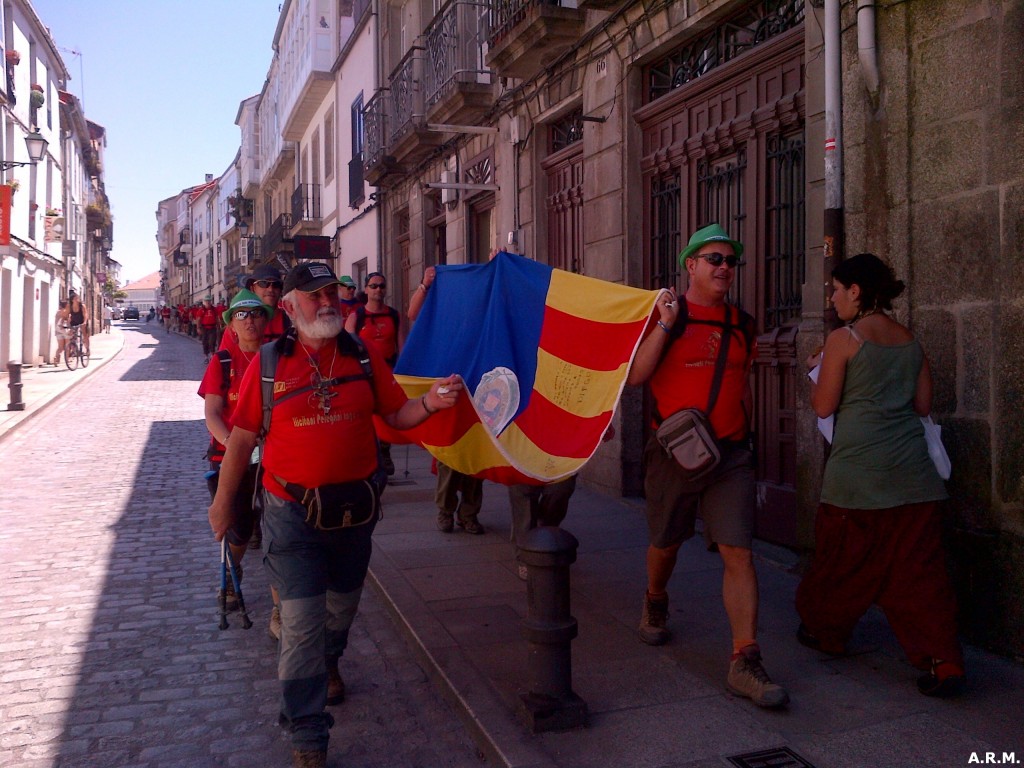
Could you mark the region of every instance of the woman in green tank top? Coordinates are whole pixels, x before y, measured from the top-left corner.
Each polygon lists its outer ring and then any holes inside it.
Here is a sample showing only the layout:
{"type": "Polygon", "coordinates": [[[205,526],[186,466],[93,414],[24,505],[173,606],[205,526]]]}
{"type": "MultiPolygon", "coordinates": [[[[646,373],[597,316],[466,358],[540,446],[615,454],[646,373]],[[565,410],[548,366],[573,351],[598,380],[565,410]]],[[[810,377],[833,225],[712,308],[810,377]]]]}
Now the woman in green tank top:
{"type": "Polygon", "coordinates": [[[946,571],[937,501],[947,498],[945,487],[929,457],[920,418],[931,413],[932,381],[927,358],[911,331],[886,314],[905,287],[888,266],[873,254],[861,254],[843,262],[833,272],[833,302],[838,316],[849,324],[829,334],[823,352],[807,362],[820,367],[817,382],[811,385],[811,406],[820,418],[835,416],[832,450],[826,465],[815,528],[816,554],[797,591],[796,604],[802,622],[797,632],[800,643],[830,654],[842,654],[857,622],[872,604],[879,604],[912,665],[927,672],[917,680],[921,694],[936,696],[957,696],[965,687],[963,657],[957,636],[955,599],[946,571]]]}

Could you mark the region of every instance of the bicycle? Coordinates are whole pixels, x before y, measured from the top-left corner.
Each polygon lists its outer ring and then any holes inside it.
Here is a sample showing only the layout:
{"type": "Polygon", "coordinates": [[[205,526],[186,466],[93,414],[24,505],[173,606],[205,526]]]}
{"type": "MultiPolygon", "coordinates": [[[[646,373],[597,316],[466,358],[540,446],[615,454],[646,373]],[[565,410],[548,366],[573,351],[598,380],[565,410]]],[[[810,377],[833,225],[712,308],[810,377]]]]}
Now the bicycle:
{"type": "Polygon", "coordinates": [[[80,363],[83,368],[88,366],[90,356],[84,345],[84,341],[82,331],[82,325],[72,327],[71,333],[66,342],[65,349],[65,362],[69,370],[76,370],[80,363]]]}

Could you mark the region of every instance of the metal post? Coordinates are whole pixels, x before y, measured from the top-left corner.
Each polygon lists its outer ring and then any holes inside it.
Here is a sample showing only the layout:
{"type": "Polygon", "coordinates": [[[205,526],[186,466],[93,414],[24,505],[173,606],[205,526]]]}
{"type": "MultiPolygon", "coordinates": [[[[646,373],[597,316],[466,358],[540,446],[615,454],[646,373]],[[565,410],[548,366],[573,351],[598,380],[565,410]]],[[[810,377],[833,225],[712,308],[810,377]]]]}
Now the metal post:
{"type": "Polygon", "coordinates": [[[17,361],[9,361],[8,366],[10,397],[10,401],[7,407],[7,411],[20,411],[25,409],[25,404],[22,399],[22,363],[17,361]]]}
{"type": "Polygon", "coordinates": [[[569,566],[575,561],[578,542],[572,534],[558,527],[539,527],[530,531],[518,553],[519,560],[527,566],[527,615],[522,624],[522,631],[528,645],[527,680],[529,689],[520,695],[519,714],[534,732],[566,730],[586,725],[587,704],[572,691],[571,676],[571,642],[577,635],[577,622],[570,612],[570,581],[569,566]]]}

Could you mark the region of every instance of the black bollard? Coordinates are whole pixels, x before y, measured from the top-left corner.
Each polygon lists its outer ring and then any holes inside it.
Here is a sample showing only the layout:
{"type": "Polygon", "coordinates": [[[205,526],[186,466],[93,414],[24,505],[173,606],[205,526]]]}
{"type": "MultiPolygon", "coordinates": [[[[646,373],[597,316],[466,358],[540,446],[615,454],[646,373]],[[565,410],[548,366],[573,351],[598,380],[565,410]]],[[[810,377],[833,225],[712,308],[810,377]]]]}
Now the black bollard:
{"type": "Polygon", "coordinates": [[[13,411],[20,411],[25,409],[25,404],[22,398],[22,363],[15,361],[8,361],[10,400],[6,410],[13,411]]]}
{"type": "Polygon", "coordinates": [[[570,612],[570,565],[575,562],[578,542],[572,534],[558,527],[539,527],[530,531],[518,553],[519,560],[527,566],[527,615],[523,622],[522,631],[528,645],[527,691],[520,694],[519,714],[534,733],[565,730],[586,725],[587,704],[572,691],[571,641],[577,636],[577,622],[570,612]]]}

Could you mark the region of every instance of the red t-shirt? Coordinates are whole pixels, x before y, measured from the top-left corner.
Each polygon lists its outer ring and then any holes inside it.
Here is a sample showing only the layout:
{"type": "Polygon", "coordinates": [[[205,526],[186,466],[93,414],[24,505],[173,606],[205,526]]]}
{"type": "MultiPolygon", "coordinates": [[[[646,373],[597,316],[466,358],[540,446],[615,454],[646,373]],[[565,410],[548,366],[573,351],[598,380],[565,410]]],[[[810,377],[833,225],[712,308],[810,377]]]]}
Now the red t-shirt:
{"type": "MultiPolygon", "coordinates": [[[[706,410],[723,328],[719,326],[705,325],[694,320],[725,321],[725,309],[721,307],[706,307],[688,303],[689,320],[682,336],[674,342],[650,380],[650,388],[658,412],[663,418],[684,408],[696,408],[706,410]]],[[[742,404],[748,381],[748,376],[756,348],[747,349],[745,337],[739,328],[734,328],[728,351],[728,358],[717,401],[711,415],[711,422],[718,438],[725,440],[743,440],[747,434],[747,418],[742,404]]],[[[738,313],[734,311],[733,322],[738,322],[738,313]]],[[[651,332],[663,333],[656,325],[651,332]]]]}
{"type": "MultiPolygon", "coordinates": [[[[224,396],[224,406],[223,419],[230,428],[232,423],[231,418],[237,402],[242,379],[255,353],[245,353],[236,344],[231,347],[231,358],[229,376],[229,387],[225,395],[223,387],[223,370],[220,357],[215,355],[211,360],[207,368],[198,390],[198,395],[204,398],[209,394],[224,396]]],[[[216,455],[212,457],[212,461],[220,461],[226,447],[211,436],[216,455]]]]}
{"type": "Polygon", "coordinates": [[[379,312],[372,312],[365,308],[365,322],[359,330],[359,336],[367,345],[379,351],[385,360],[397,357],[398,348],[397,329],[390,306],[379,312]]]}
{"type": "Polygon", "coordinates": [[[213,328],[217,326],[217,314],[214,307],[210,306],[211,307],[201,307],[198,312],[201,325],[205,328],[213,328]]]}
{"type": "Polygon", "coordinates": [[[161,310],[161,317],[166,319],[170,317],[171,313],[170,307],[164,306],[161,310]]]}
{"type": "MultiPolygon", "coordinates": [[[[331,410],[325,416],[313,391],[295,396],[273,409],[271,427],[264,446],[264,483],[268,491],[282,498],[291,499],[273,476],[308,488],[366,478],[377,468],[376,438],[372,414],[394,414],[408,399],[378,352],[369,348],[373,377],[373,387],[364,379],[331,387],[338,394],[330,400],[331,410]]],[[[243,429],[258,433],[262,425],[262,401],[259,357],[258,353],[242,382],[233,424],[243,429]]],[[[295,355],[280,358],[275,383],[275,399],[311,383],[312,368],[301,346],[297,344],[295,355]]],[[[324,378],[362,374],[362,368],[356,358],[334,354],[336,347],[332,341],[324,344],[314,357],[324,378]]]]}

